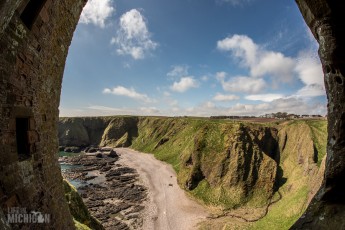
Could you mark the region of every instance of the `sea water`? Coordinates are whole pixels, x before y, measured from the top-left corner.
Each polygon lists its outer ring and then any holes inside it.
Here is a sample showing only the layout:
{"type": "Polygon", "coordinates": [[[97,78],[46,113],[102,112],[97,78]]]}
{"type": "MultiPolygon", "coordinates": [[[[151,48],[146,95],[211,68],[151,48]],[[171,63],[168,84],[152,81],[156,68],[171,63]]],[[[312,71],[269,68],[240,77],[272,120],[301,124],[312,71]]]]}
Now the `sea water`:
{"type": "MultiPolygon", "coordinates": [[[[84,166],[78,165],[65,164],[64,162],[60,162],[60,165],[59,163],[62,172],[70,171],[71,169],[83,167],[84,166]]],[[[68,179],[69,182],[77,189],[83,185],[85,185],[85,183],[77,179],[76,180],[68,179]]],[[[77,156],[84,154],[82,153],[69,153],[61,151],[61,152],[57,153],[59,154],[59,157],[68,156],[66,157],[77,156]]]]}

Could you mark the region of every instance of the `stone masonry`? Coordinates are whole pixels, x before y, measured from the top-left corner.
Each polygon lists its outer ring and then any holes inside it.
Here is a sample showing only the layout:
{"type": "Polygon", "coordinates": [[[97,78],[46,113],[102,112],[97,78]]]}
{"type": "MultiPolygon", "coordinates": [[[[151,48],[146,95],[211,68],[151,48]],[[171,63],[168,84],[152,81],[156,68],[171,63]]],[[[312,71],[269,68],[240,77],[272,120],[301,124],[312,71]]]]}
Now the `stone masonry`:
{"type": "Polygon", "coordinates": [[[69,46],[82,9],[86,1],[82,0],[8,0],[0,2],[0,208],[0,229],[5,229],[9,227],[13,229],[53,229],[74,229],[74,224],[64,197],[62,183],[62,178],[57,160],[57,150],[58,146],[57,135],[58,110],[63,72],[69,46]],[[11,207],[26,208],[26,212],[37,211],[46,214],[50,214],[49,224],[24,225],[18,224],[5,225],[4,218],[11,207]]]}

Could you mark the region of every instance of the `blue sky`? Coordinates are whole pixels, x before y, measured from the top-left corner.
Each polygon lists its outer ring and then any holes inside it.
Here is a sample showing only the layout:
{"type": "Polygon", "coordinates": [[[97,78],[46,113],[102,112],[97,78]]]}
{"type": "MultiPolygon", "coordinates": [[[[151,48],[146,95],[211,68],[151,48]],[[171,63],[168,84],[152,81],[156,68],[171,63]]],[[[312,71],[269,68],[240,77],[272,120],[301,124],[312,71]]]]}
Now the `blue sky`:
{"type": "Polygon", "coordinates": [[[294,1],[258,0],[135,0],[89,0],[83,11],[70,47],[64,74],[60,107],[60,116],[140,115],[195,116],[228,115],[260,115],[279,111],[300,114],[326,114],[326,102],[321,65],[317,56],[317,45],[305,24],[294,1]]]}

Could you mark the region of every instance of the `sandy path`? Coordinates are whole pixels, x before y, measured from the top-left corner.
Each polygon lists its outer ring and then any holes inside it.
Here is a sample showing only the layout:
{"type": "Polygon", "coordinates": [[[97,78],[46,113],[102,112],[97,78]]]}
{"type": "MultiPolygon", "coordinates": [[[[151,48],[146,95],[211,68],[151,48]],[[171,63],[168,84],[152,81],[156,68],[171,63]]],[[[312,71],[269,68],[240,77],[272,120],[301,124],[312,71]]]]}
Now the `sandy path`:
{"type": "Polygon", "coordinates": [[[142,182],[149,188],[148,201],[146,207],[146,214],[144,222],[143,229],[172,230],[183,230],[196,229],[196,224],[205,219],[208,214],[206,210],[203,207],[187,197],[185,193],[177,184],[176,174],[171,166],[154,158],[153,155],[141,153],[130,149],[123,148],[119,148],[115,151],[120,155],[119,163],[136,169],[140,175],[142,182]]]}

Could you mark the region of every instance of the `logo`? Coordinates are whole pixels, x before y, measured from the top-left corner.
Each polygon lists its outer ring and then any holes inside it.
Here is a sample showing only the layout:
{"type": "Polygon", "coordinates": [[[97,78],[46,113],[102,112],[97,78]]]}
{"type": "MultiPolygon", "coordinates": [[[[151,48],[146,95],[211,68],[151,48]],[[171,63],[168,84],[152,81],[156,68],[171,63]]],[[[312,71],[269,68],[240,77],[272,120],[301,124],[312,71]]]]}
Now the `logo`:
{"type": "Polygon", "coordinates": [[[35,211],[27,212],[26,208],[18,207],[10,207],[12,208],[8,208],[7,218],[7,222],[10,224],[36,224],[50,223],[50,214],[44,214],[38,211],[35,211]]]}

